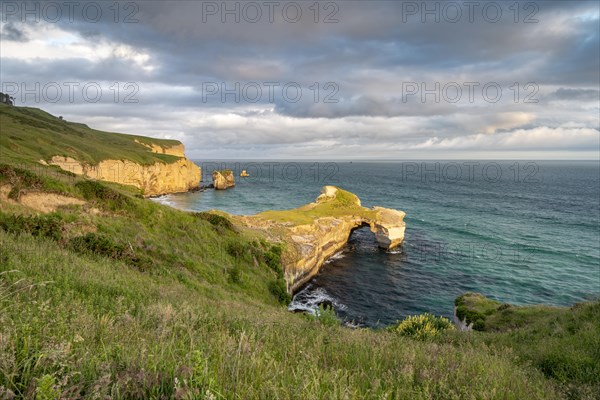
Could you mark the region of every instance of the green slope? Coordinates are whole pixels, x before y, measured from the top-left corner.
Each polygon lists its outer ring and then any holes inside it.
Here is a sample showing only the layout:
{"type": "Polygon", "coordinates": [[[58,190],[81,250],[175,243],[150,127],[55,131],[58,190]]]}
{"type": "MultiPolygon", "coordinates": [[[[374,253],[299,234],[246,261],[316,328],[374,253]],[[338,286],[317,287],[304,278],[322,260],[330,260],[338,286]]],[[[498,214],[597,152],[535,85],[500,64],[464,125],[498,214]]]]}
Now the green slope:
{"type": "Polygon", "coordinates": [[[21,162],[36,162],[40,160],[48,161],[53,155],[68,156],[94,165],[103,160],[108,159],[130,160],[140,164],[151,164],[158,161],[170,163],[175,161],[179,158],[169,155],[152,153],[147,147],[134,141],[166,147],[182,144],[178,141],[157,139],[140,136],[113,133],[94,130],[83,124],[65,121],[39,109],[26,107],[16,107],[0,104],[0,162],[6,162],[10,160],[21,162]]]}

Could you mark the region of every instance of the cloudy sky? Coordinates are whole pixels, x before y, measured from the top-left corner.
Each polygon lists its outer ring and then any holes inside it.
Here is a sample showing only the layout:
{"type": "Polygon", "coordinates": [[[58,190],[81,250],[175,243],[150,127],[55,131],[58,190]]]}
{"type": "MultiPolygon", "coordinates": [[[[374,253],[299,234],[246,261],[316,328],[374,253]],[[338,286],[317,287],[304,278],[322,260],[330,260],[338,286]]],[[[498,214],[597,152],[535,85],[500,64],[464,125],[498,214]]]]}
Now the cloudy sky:
{"type": "Polygon", "coordinates": [[[16,2],[2,0],[0,42],[2,91],[14,95],[16,104],[42,108],[52,113],[99,129],[181,140],[193,159],[446,159],[501,158],[518,159],[599,159],[600,115],[600,3],[596,1],[474,2],[371,1],[223,2],[189,1],[87,2],[16,2]]]}

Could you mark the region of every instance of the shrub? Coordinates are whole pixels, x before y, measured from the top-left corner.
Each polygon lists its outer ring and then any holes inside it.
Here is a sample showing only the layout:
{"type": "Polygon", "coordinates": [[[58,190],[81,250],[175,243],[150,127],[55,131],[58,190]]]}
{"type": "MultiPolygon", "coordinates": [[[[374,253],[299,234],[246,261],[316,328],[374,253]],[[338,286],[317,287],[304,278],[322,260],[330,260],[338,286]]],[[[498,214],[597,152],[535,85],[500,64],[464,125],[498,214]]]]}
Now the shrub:
{"type": "Polygon", "coordinates": [[[76,237],[70,240],[69,245],[75,252],[99,255],[113,259],[122,259],[125,252],[125,246],[114,242],[108,237],[93,233],[89,233],[83,236],[76,237]]]}
{"type": "Polygon", "coordinates": [[[213,225],[213,226],[221,228],[232,231],[236,231],[234,226],[229,219],[223,216],[217,214],[206,212],[199,212],[191,214],[195,217],[206,221],[213,225]]]}
{"type": "Polygon", "coordinates": [[[23,190],[44,190],[49,192],[64,193],[66,192],[65,186],[60,182],[47,176],[42,176],[30,171],[4,164],[0,164],[0,184],[6,183],[12,186],[11,190],[8,195],[9,198],[18,201],[23,190]]]}
{"type": "Polygon", "coordinates": [[[282,249],[280,245],[272,245],[270,250],[264,253],[265,262],[267,266],[278,274],[278,277],[282,277],[282,272],[281,257],[282,249]]]}
{"type": "Polygon", "coordinates": [[[466,325],[473,324],[473,329],[482,331],[484,328],[484,323],[486,316],[480,312],[470,309],[466,305],[461,305],[456,308],[456,315],[460,321],[465,321],[466,325]]]}
{"type": "Polygon", "coordinates": [[[485,320],[481,319],[478,319],[473,322],[472,329],[478,331],[484,331],[485,329],[485,320]]]}
{"type": "Polygon", "coordinates": [[[318,309],[316,310],[315,317],[322,325],[331,327],[332,326],[336,326],[341,323],[337,317],[333,308],[329,306],[325,306],[322,304],[320,304],[318,309]]]}
{"type": "Polygon", "coordinates": [[[287,288],[285,280],[282,277],[270,282],[269,285],[269,290],[277,299],[281,304],[287,305],[291,302],[292,296],[287,292],[287,288]]]}
{"type": "Polygon", "coordinates": [[[8,214],[0,211],[0,228],[9,233],[16,234],[20,234],[25,233],[40,237],[47,237],[58,241],[62,238],[63,222],[59,214],[51,214],[40,216],[28,216],[16,214],[8,214]]]}
{"type": "Polygon", "coordinates": [[[420,315],[409,316],[392,328],[393,331],[403,336],[408,336],[416,339],[423,340],[436,336],[447,330],[455,330],[454,326],[447,318],[441,317],[437,317],[428,313],[420,315]]]}
{"type": "Polygon", "coordinates": [[[94,233],[89,233],[85,235],[73,238],[69,241],[68,245],[73,251],[84,254],[91,254],[123,261],[132,266],[137,268],[142,271],[148,270],[155,265],[152,258],[142,253],[136,253],[130,244],[125,244],[117,243],[107,236],[94,233]]]}
{"type": "Polygon", "coordinates": [[[131,201],[124,195],[111,188],[108,187],[96,181],[88,180],[83,180],[75,184],[76,187],[86,200],[100,200],[99,204],[105,208],[113,210],[122,209],[131,206],[131,201]]]}
{"type": "Polygon", "coordinates": [[[242,281],[242,275],[240,266],[236,263],[237,264],[233,267],[229,268],[228,273],[230,282],[236,284],[240,284],[242,281]]]}
{"type": "Polygon", "coordinates": [[[5,164],[0,164],[0,182],[6,182],[12,185],[20,185],[32,188],[41,188],[43,185],[43,180],[35,174],[33,172],[19,168],[10,166],[5,164]]]}
{"type": "Polygon", "coordinates": [[[455,299],[456,315],[461,321],[465,321],[467,325],[472,324],[472,328],[475,330],[481,331],[485,330],[485,322],[488,317],[496,312],[508,309],[511,306],[507,304],[501,304],[494,300],[487,298],[483,295],[478,293],[465,293],[455,299]]]}
{"type": "Polygon", "coordinates": [[[231,256],[235,258],[236,260],[241,259],[247,259],[249,255],[248,249],[246,245],[237,240],[231,240],[227,245],[227,253],[231,256]]]}

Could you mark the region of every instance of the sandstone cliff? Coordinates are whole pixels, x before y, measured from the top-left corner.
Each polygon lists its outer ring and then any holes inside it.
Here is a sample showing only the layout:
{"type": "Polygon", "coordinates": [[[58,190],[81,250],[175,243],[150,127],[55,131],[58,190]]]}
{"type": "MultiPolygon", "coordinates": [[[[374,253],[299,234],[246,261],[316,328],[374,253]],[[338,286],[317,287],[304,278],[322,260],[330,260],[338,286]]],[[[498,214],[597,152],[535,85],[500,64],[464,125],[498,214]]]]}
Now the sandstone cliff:
{"type": "Polygon", "coordinates": [[[290,292],[294,292],[315,275],[326,261],[345,246],[352,231],[362,226],[369,226],[381,248],[390,249],[400,245],[404,238],[405,224],[403,220],[405,212],[380,207],[368,208],[362,207],[357,196],[332,186],[326,186],[315,202],[294,210],[282,211],[271,211],[252,216],[240,218],[245,225],[251,228],[260,230],[287,243],[284,255],[284,275],[290,292]]]}
{"type": "Polygon", "coordinates": [[[235,186],[235,181],[233,171],[229,170],[222,170],[220,171],[213,171],[212,176],[214,188],[218,190],[224,190],[229,188],[235,186]]]}
{"type": "Polygon", "coordinates": [[[109,181],[134,186],[142,190],[144,196],[155,196],[169,193],[184,192],[198,188],[201,177],[201,169],[184,156],[183,145],[179,144],[175,149],[164,148],[159,146],[147,146],[152,152],[173,155],[179,157],[175,162],[170,163],[158,161],[148,165],[143,165],[127,160],[104,160],[94,165],[79,161],[71,157],[53,156],[48,164],[56,165],[65,170],[94,179],[109,181]]]}

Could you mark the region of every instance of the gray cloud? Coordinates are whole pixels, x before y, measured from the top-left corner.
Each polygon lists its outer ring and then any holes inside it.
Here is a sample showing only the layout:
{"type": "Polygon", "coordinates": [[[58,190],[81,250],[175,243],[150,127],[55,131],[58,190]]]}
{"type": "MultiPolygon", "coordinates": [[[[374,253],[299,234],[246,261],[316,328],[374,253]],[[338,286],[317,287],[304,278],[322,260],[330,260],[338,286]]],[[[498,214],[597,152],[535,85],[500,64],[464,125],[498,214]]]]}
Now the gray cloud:
{"type": "Polygon", "coordinates": [[[16,24],[12,23],[6,23],[5,25],[4,23],[0,32],[0,38],[1,40],[21,42],[27,42],[28,40],[27,36],[16,24]]]}
{"type": "Polygon", "coordinates": [[[590,100],[592,101],[596,101],[600,99],[600,91],[593,89],[587,89],[565,88],[560,88],[553,93],[552,92],[552,97],[557,99],[566,100],[582,100],[586,101],[590,100]]]}
{"type": "MultiPolygon", "coordinates": [[[[442,13],[437,23],[430,14],[424,24],[420,15],[406,15],[406,3],[429,8],[439,3],[374,1],[337,2],[336,23],[323,23],[323,18],[335,8],[326,9],[323,1],[317,24],[307,2],[299,2],[304,14],[298,23],[291,23],[276,12],[273,24],[264,18],[258,23],[221,21],[219,15],[208,15],[203,23],[203,7],[223,2],[150,2],[120,3],[119,21],[106,6],[101,19],[93,24],[77,11],[72,22],[64,18],[55,23],[21,22],[18,15],[3,15],[3,39],[1,82],[34,83],[95,82],[102,86],[104,97],[95,104],[81,100],[70,103],[65,96],[54,104],[32,103],[101,128],[189,140],[193,153],[232,151],[247,158],[277,147],[280,153],[302,155],[304,151],[342,152],[345,146],[380,148],[372,143],[381,143],[381,151],[391,155],[400,150],[398,141],[405,141],[404,149],[421,150],[426,142],[450,152],[457,148],[446,141],[480,134],[495,135],[539,128],[557,129],[568,124],[580,124],[580,128],[598,129],[598,88],[600,84],[600,38],[597,2],[529,1],[538,8],[519,3],[519,15],[515,15],[509,3],[481,1],[471,23],[463,2],[452,2],[462,7],[462,19],[454,24],[442,13]],[[406,82],[433,87],[455,83],[478,82],[479,88],[491,82],[502,86],[502,100],[489,102],[478,92],[474,101],[468,101],[466,91],[457,103],[430,95],[423,100],[419,93],[406,97],[406,82]],[[206,95],[207,84],[234,88],[237,83],[262,85],[264,95],[256,102],[230,95],[206,95]],[[300,84],[303,98],[291,102],[279,93],[271,100],[264,90],[267,82],[300,84]],[[115,102],[109,89],[114,82],[137,84],[136,103],[115,102]],[[502,18],[496,23],[481,12],[489,5],[502,7],[502,18]],[[325,89],[326,84],[335,84],[335,102],[323,101],[333,91],[325,89]],[[535,83],[537,102],[523,102],[528,94],[535,83]],[[4,46],[4,40],[21,40],[21,47],[4,46]],[[522,22],[534,10],[536,23],[522,22]],[[130,12],[137,22],[124,23],[130,12]],[[315,82],[320,89],[317,102],[314,95],[315,82]]],[[[498,141],[471,140],[471,151],[498,141]]],[[[576,146],[565,139],[565,149],[576,146]]],[[[563,129],[560,138],[571,132],[563,129]]]]}

